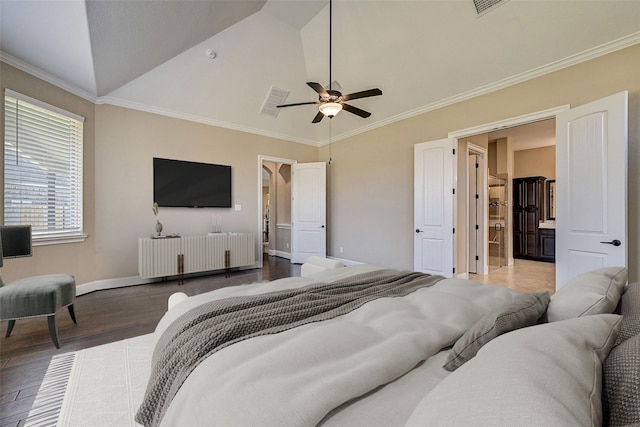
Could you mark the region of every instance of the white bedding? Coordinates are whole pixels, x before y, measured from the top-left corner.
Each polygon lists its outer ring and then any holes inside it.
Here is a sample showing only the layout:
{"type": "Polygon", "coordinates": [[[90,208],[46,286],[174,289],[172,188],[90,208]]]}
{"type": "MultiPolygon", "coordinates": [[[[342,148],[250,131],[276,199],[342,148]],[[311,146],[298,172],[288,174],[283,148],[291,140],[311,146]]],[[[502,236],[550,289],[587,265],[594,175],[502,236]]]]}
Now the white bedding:
{"type": "MultiPolygon", "coordinates": [[[[211,355],[194,370],[178,392],[162,420],[164,426],[190,425],[251,426],[346,426],[384,426],[403,425],[421,399],[448,374],[442,367],[446,358],[446,348],[450,346],[482,316],[512,301],[517,292],[498,286],[458,279],[444,279],[433,286],[419,290],[403,298],[384,298],[373,301],[346,315],[321,322],[306,325],[273,335],[260,336],[231,345],[211,355]]],[[[155,333],[156,341],[172,321],[191,308],[209,300],[262,293],[319,282],[331,281],[379,268],[371,265],[359,265],[327,271],[303,278],[293,278],[223,289],[191,297],[172,308],[159,323],[155,333]]]]}

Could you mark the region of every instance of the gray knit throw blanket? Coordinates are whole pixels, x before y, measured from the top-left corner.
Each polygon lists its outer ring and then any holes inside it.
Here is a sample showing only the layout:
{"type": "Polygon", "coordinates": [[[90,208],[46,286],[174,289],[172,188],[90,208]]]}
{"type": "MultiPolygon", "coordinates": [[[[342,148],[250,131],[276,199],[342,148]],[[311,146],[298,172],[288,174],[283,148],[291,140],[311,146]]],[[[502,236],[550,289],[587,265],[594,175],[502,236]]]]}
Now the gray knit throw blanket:
{"type": "Polygon", "coordinates": [[[365,273],[330,283],[319,283],[296,289],[290,289],[263,294],[222,299],[208,302],[192,309],[174,321],[163,334],[155,348],[152,360],[152,369],[144,399],[136,415],[136,421],[145,426],[159,425],[168,406],[190,373],[209,355],[234,343],[256,336],[278,333],[302,325],[329,319],[348,313],[368,302],[378,298],[405,296],[421,288],[433,285],[443,277],[411,272],[403,272],[389,269],[365,273]]]}

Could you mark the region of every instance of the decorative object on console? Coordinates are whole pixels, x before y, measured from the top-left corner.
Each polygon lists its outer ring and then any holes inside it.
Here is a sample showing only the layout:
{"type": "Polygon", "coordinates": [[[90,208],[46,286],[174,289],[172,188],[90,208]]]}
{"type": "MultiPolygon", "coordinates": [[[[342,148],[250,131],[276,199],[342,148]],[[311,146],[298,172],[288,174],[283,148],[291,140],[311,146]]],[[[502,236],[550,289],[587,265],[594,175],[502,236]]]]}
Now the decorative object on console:
{"type": "MultiPolygon", "coordinates": [[[[157,237],[160,237],[163,229],[163,226],[158,219],[157,222],[155,226],[155,229],[157,233],[157,237]]],[[[159,208],[158,207],[158,203],[156,202],[154,202],[153,207],[154,216],[157,216],[159,208]]]]}
{"type": "Polygon", "coordinates": [[[222,230],[221,223],[221,219],[220,215],[214,215],[216,216],[212,216],[212,233],[220,233],[222,230]]]}

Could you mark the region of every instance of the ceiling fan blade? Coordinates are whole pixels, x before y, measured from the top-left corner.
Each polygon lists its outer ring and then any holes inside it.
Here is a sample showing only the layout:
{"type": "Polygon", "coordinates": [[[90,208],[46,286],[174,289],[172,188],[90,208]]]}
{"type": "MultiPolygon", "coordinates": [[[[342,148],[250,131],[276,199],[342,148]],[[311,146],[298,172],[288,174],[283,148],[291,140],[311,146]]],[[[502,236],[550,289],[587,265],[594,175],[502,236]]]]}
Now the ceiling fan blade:
{"type": "Polygon", "coordinates": [[[342,103],[342,106],[344,110],[357,115],[363,118],[368,118],[371,114],[371,113],[344,103],[342,103]]]}
{"type": "Polygon", "coordinates": [[[382,95],[382,91],[380,89],[377,88],[354,93],[345,95],[342,96],[342,100],[345,101],[368,97],[382,95]]]}
{"type": "Polygon", "coordinates": [[[319,111],[316,115],[312,121],[312,123],[316,123],[320,122],[323,119],[324,115],[323,113],[319,111]]]}
{"type": "Polygon", "coordinates": [[[318,101],[314,101],[312,102],[307,102],[288,104],[278,105],[275,107],[280,108],[287,107],[305,105],[316,104],[320,103],[318,101]]]}
{"type": "Polygon", "coordinates": [[[315,91],[322,97],[329,97],[328,93],[324,87],[318,83],[314,82],[307,82],[308,87],[309,86],[315,91]]]}

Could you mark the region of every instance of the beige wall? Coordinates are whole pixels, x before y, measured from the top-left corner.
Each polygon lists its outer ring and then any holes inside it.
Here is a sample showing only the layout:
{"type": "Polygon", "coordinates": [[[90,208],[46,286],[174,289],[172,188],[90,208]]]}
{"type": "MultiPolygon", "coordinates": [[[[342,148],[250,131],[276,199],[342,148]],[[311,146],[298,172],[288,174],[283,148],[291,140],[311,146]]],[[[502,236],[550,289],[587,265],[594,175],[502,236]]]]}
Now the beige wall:
{"type": "Polygon", "coordinates": [[[221,217],[223,231],[252,232],[259,236],[260,197],[261,193],[258,160],[259,155],[293,159],[301,162],[317,160],[317,148],[280,140],[108,105],[95,105],[3,63],[0,76],[2,88],[8,88],[86,117],[84,128],[84,226],[89,238],[83,243],[43,246],[34,248],[34,257],[7,260],[1,273],[6,282],[29,275],[62,272],[74,274],[79,285],[99,280],[137,276],[137,238],[153,234],[156,217],[152,213],[153,198],[152,157],[161,157],[231,165],[233,187],[232,204],[241,206],[243,210],[217,209],[161,208],[157,217],[164,225],[163,233],[201,234],[211,230],[214,215],[221,217]]]}
{"type": "MultiPolygon", "coordinates": [[[[93,279],[95,264],[95,221],[94,209],[95,201],[94,182],[95,142],[95,123],[94,104],[16,69],[0,61],[0,85],[4,99],[4,89],[8,88],[15,91],[76,114],[85,118],[83,128],[84,158],[83,169],[84,191],[83,207],[84,213],[83,223],[85,232],[89,236],[85,242],[40,246],[33,247],[33,257],[6,260],[1,271],[4,281],[9,282],[28,275],[34,275],[69,272],[75,275],[79,284],[93,279]]],[[[4,150],[4,100],[0,108],[0,126],[2,137],[2,150],[4,150]]],[[[0,162],[0,181],[4,176],[4,162],[0,162]]],[[[4,224],[4,209],[1,210],[0,215],[4,224]]],[[[2,195],[4,195],[4,182],[2,181],[2,195]]]]}
{"type": "MultiPolygon", "coordinates": [[[[258,232],[259,200],[258,154],[304,161],[329,160],[329,147],[316,148],[275,139],[107,105],[96,106],[2,63],[1,85],[87,117],[85,128],[85,228],[89,236],[86,243],[36,247],[33,258],[7,261],[1,273],[8,280],[27,275],[63,271],[75,274],[79,283],[137,275],[137,237],[152,234],[155,221],[152,211],[152,161],[153,156],[227,164],[233,167],[233,203],[242,205],[242,211],[225,210],[161,208],[158,218],[164,223],[166,233],[199,234],[210,229],[212,214],[221,214],[223,230],[258,232]]],[[[413,268],[413,144],[447,137],[450,132],[567,104],[578,106],[623,90],[629,90],[629,215],[629,263],[631,280],[639,280],[640,229],[637,219],[640,215],[640,81],[640,44],[608,55],[516,85],[398,122],[332,144],[332,161],[327,170],[328,194],[328,255],[405,269],[413,268]]]]}
{"type": "MultiPolygon", "coordinates": [[[[329,224],[328,251],[329,255],[406,269],[413,269],[413,144],[444,138],[451,132],[568,104],[575,107],[624,90],[629,90],[629,126],[628,171],[629,267],[631,280],[639,280],[640,234],[638,219],[640,215],[640,77],[640,44],[614,53],[497,91],[382,127],[333,144],[333,163],[328,169],[329,224]],[[339,253],[339,246],[344,247],[344,254],[339,253]]],[[[321,149],[321,159],[328,160],[328,146],[321,149]]]]}
{"type": "Polygon", "coordinates": [[[549,180],[555,179],[556,173],[556,153],[555,146],[548,146],[539,148],[515,151],[514,154],[514,178],[537,176],[542,176],[549,180]]]}
{"type": "Polygon", "coordinates": [[[232,205],[241,205],[241,210],[221,209],[160,208],[158,218],[164,225],[164,232],[186,235],[203,234],[210,230],[213,215],[221,215],[222,231],[259,233],[258,224],[260,214],[261,168],[258,164],[258,156],[262,155],[306,161],[315,161],[318,149],[309,146],[172,118],[106,105],[98,105],[96,109],[96,166],[95,170],[96,196],[96,279],[133,276],[137,275],[137,237],[152,234],[155,221],[151,208],[153,203],[152,170],[152,157],[160,157],[232,165],[232,205]]]}

